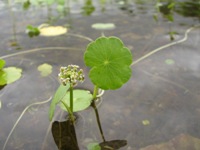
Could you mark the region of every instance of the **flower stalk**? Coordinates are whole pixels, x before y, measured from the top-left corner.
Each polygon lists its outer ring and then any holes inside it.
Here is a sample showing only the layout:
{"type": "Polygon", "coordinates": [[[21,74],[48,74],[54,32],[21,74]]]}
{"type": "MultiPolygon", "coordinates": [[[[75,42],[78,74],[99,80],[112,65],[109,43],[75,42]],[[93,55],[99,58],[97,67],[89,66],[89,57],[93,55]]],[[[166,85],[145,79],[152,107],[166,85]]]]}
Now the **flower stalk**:
{"type": "Polygon", "coordinates": [[[71,119],[73,123],[74,119],[73,112],[74,109],[73,108],[73,89],[78,83],[79,82],[83,82],[85,78],[83,72],[83,70],[78,68],[80,67],[76,65],[69,65],[66,67],[61,67],[60,69],[60,73],[58,75],[59,79],[64,86],[66,86],[68,83],[70,86],[69,90],[70,94],[70,106],[69,108],[67,104],[62,102],[68,111],[71,119]]]}

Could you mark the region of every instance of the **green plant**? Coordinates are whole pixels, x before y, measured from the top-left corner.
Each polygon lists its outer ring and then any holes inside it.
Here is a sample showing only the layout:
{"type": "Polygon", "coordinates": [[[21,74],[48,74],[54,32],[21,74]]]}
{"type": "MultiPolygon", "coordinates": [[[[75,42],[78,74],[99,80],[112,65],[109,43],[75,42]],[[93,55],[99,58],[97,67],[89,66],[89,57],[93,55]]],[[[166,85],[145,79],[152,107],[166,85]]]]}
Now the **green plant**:
{"type": "MultiPolygon", "coordinates": [[[[95,107],[95,101],[98,97],[98,92],[101,88],[101,90],[114,90],[119,88],[130,79],[132,71],[130,67],[132,62],[132,55],[129,49],[125,47],[123,43],[119,38],[115,37],[100,37],[88,44],[88,45],[84,54],[84,59],[85,65],[91,68],[89,73],[89,77],[94,85],[93,96],[90,92],[83,90],[73,90],[74,86],[76,85],[78,81],[83,82],[84,78],[83,71],[78,69],[80,68],[75,65],[70,65],[67,67],[61,67],[59,75],[58,75],[62,83],[56,92],[53,99],[51,103],[49,114],[49,119],[52,120],[54,113],[56,105],[60,103],[60,107],[68,112],[73,123],[74,120],[73,112],[84,110],[92,104],[93,107],[95,107]]],[[[99,120],[99,117],[96,118],[99,120]]]]}

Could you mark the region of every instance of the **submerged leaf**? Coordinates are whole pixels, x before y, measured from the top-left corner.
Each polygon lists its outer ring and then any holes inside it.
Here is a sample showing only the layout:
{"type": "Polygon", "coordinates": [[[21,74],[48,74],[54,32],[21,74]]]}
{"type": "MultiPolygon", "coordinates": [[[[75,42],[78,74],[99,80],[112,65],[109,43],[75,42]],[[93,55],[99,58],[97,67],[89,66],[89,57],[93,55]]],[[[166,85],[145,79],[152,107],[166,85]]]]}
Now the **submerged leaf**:
{"type": "MultiPolygon", "coordinates": [[[[74,94],[73,101],[74,106],[73,108],[73,112],[75,112],[83,110],[90,106],[92,99],[92,95],[89,91],[83,90],[73,90],[73,96],[74,94]]],[[[64,97],[62,101],[64,101],[69,107],[70,105],[70,92],[67,92],[67,93],[64,97]]],[[[61,108],[66,111],[67,111],[67,110],[63,104],[61,102],[60,104],[61,108]]]]}
{"type": "Polygon", "coordinates": [[[57,36],[67,33],[67,28],[60,26],[42,26],[42,24],[39,28],[40,32],[40,35],[43,36],[57,36]]]}
{"type": "Polygon", "coordinates": [[[97,86],[102,89],[106,90],[111,89],[115,89],[119,88],[130,79],[132,71],[131,70],[130,66],[132,62],[132,55],[129,49],[125,47],[121,40],[115,37],[101,37],[96,40],[88,45],[87,49],[84,55],[84,61],[86,65],[86,66],[91,67],[91,69],[89,73],[89,76],[92,82],[97,86]]]}
{"type": "Polygon", "coordinates": [[[67,90],[69,89],[69,85],[63,86],[65,85],[60,85],[55,93],[55,94],[52,100],[49,110],[49,120],[51,121],[54,115],[55,108],[57,104],[61,101],[66,94],[67,90]]]}
{"type": "Polygon", "coordinates": [[[115,24],[111,23],[96,23],[91,26],[91,27],[97,30],[110,30],[115,28],[116,27],[115,24]]]}
{"type": "Polygon", "coordinates": [[[39,65],[37,69],[39,70],[37,71],[40,71],[41,76],[45,77],[51,74],[52,72],[52,66],[46,63],[45,63],[41,65],[39,65]]]}
{"type": "Polygon", "coordinates": [[[71,121],[72,120],[68,120],[63,122],[59,122],[57,121],[53,122],[52,127],[52,134],[55,142],[59,150],[79,150],[78,144],[76,136],[75,128],[71,121]]]}
{"type": "Polygon", "coordinates": [[[19,79],[20,79],[20,78],[22,74],[22,69],[21,68],[11,67],[7,67],[9,68],[5,68],[3,69],[4,73],[3,75],[5,80],[6,80],[7,84],[13,83],[14,82],[19,79]]]}

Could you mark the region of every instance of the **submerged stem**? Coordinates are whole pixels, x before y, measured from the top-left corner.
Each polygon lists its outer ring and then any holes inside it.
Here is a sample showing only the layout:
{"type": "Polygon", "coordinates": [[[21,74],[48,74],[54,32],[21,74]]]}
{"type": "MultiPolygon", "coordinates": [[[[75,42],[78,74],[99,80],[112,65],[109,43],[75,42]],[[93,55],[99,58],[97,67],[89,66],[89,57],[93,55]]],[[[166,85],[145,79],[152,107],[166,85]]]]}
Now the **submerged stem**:
{"type": "Polygon", "coordinates": [[[98,125],[101,135],[101,136],[103,140],[103,142],[106,142],[103,132],[101,125],[101,124],[98,111],[94,100],[93,99],[91,106],[92,104],[92,108],[93,107],[95,112],[96,118],[98,125]]]}

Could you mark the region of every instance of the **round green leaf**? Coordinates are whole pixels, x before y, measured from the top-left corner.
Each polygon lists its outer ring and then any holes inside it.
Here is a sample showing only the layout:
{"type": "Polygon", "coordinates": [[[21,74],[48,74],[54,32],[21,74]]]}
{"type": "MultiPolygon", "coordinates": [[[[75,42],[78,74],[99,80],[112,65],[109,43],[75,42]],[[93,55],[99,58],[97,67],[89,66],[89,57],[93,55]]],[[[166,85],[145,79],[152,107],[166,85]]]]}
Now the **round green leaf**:
{"type": "Polygon", "coordinates": [[[3,70],[5,73],[3,76],[7,83],[8,84],[12,83],[19,79],[20,79],[20,78],[22,74],[22,69],[14,67],[7,67],[9,68],[4,68],[3,70]]]}
{"type": "Polygon", "coordinates": [[[37,71],[40,71],[41,76],[45,77],[51,74],[52,72],[52,66],[46,63],[45,63],[41,65],[39,65],[37,69],[39,70],[37,71]]]}
{"type": "MultiPolygon", "coordinates": [[[[92,95],[89,91],[83,90],[73,90],[73,112],[75,112],[83,110],[90,106],[92,99],[92,95]]],[[[70,92],[67,92],[67,93],[62,100],[63,101],[69,106],[70,106],[70,92]]],[[[67,110],[63,104],[61,103],[60,102],[60,106],[63,110],[67,111],[67,110]]]]}
{"type": "Polygon", "coordinates": [[[129,49],[125,47],[121,40],[119,38],[113,37],[101,37],[89,44],[84,55],[84,61],[86,65],[86,66],[91,67],[91,69],[89,73],[89,76],[92,82],[100,88],[106,90],[111,89],[115,89],[119,88],[130,79],[132,71],[131,70],[130,66],[132,62],[132,55],[129,49]]]}

